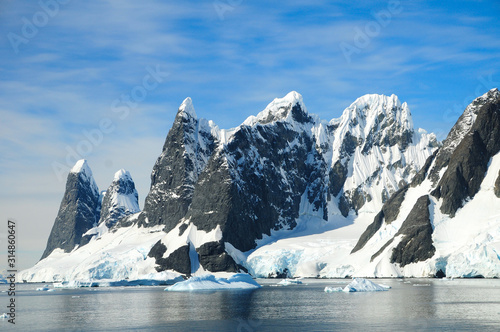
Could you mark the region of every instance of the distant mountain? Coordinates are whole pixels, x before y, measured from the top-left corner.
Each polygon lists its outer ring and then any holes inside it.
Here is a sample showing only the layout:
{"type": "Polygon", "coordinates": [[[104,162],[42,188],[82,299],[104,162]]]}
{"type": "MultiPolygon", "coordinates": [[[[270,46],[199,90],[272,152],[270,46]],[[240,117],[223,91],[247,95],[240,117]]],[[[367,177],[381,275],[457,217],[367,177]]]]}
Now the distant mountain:
{"type": "MultiPolygon", "coordinates": [[[[138,213],[137,194],[125,171],[118,172],[113,183],[103,197],[101,211],[87,216],[84,230],[70,248],[60,241],[48,246],[43,260],[22,275],[26,280],[86,278],[126,278],[151,273],[174,273],[188,275],[193,273],[247,270],[255,276],[310,276],[343,277],[349,275],[382,276],[459,274],[467,269],[449,263],[460,260],[459,253],[470,249],[465,235],[452,239],[442,237],[455,220],[463,220],[468,206],[481,205],[480,220],[466,223],[476,236],[485,236],[487,257],[476,257],[481,262],[494,262],[495,243],[500,237],[494,231],[494,214],[490,214],[500,195],[500,176],[495,157],[498,151],[498,90],[493,90],[471,103],[441,146],[433,134],[414,128],[408,106],[395,96],[367,95],[358,99],[345,110],[339,119],[324,121],[308,112],[300,94],[293,92],[272,102],[256,116],[251,116],[239,126],[230,130],[219,129],[213,122],[198,118],[189,97],[182,103],[151,175],[151,188],[142,211],[138,213]],[[483,192],[491,195],[484,202],[478,198],[483,192]],[[67,254],[58,251],[47,257],[54,248],[62,248],[67,254]]],[[[491,268],[480,272],[463,272],[464,276],[482,275],[489,276],[500,275],[500,271],[491,268]]],[[[53,229],[59,229],[63,219],[58,217],[53,229]]],[[[66,218],[68,228],[75,228],[71,218],[66,218]]],[[[97,188],[91,198],[98,202],[97,188]]],[[[99,211],[97,203],[88,211],[99,211]]]]}
{"type": "Polygon", "coordinates": [[[85,160],[79,160],[71,170],[68,176],[66,184],[66,190],[44,252],[41,259],[46,258],[54,249],[59,248],[64,250],[64,252],[69,252],[79,245],[83,234],[94,226],[98,220],[99,200],[99,192],[92,173],[85,160]]]}
{"type": "Polygon", "coordinates": [[[108,190],[100,194],[87,161],[82,159],[77,162],[68,175],[65,193],[57,216],[48,240],[47,246],[42,256],[42,260],[51,254],[53,250],[58,248],[67,253],[87,244],[91,238],[97,234],[96,228],[101,232],[113,226],[121,219],[129,215],[140,211],[138,203],[138,194],[129,172],[121,170],[116,173],[113,181],[108,190]]]}

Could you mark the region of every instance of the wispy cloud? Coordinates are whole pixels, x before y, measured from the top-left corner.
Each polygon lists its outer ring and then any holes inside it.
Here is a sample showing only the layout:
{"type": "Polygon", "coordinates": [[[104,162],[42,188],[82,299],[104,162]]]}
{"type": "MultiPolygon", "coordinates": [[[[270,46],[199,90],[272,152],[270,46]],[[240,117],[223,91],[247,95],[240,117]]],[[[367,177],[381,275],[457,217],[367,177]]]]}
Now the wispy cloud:
{"type": "MultiPolygon", "coordinates": [[[[451,11],[448,3],[400,2],[402,10],[390,18],[348,62],[339,46],[342,42],[353,44],[358,34],[377,21],[375,13],[388,9],[389,2],[333,2],[296,0],[292,1],[244,1],[225,13],[222,20],[211,1],[168,2],[155,0],[146,5],[136,1],[71,2],[60,6],[58,13],[15,51],[6,35],[11,32],[22,36],[23,17],[32,22],[33,14],[42,10],[38,2],[2,2],[0,13],[0,144],[0,183],[11,195],[0,201],[0,219],[7,218],[4,211],[23,219],[24,223],[50,229],[64,188],[52,169],[53,161],[65,164],[68,147],[75,149],[85,137],[83,132],[96,129],[103,118],[110,118],[116,128],[86,155],[101,187],[107,187],[116,169],[129,168],[137,184],[142,202],[149,187],[149,175],[179,105],[186,96],[192,97],[199,116],[212,119],[223,128],[239,125],[245,118],[260,111],[273,99],[295,89],[302,94],[309,110],[328,120],[338,116],[355,99],[365,93],[395,93],[412,108],[416,125],[445,132],[452,124],[442,119],[446,110],[462,104],[465,96],[474,95],[479,83],[483,92],[500,81],[500,28],[497,24],[498,5],[488,2],[476,3],[468,2],[454,3],[451,11]],[[169,75],[122,119],[112,112],[113,102],[142,84],[148,66],[158,66],[169,75]],[[41,207],[39,211],[20,211],[27,206],[41,207]],[[485,85],[479,82],[480,77],[492,77],[485,85]]],[[[24,237],[36,239],[39,234],[26,227],[24,237]]],[[[44,240],[36,242],[39,250],[43,250],[44,240]]]]}

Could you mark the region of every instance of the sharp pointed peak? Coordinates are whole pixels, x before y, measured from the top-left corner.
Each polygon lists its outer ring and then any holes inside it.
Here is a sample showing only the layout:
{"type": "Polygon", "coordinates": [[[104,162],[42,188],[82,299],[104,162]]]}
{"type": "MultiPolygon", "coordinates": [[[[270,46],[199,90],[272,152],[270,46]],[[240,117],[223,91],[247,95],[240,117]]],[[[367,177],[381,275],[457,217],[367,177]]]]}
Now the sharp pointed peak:
{"type": "Polygon", "coordinates": [[[92,172],[88,164],[87,160],[83,159],[79,159],[81,160],[78,160],[70,171],[72,173],[85,173],[88,175],[92,175],[92,172]]]}
{"type": "Polygon", "coordinates": [[[117,181],[121,179],[130,180],[132,180],[132,178],[129,172],[124,169],[119,169],[114,175],[114,180],[112,181],[117,181]]]}
{"type": "Polygon", "coordinates": [[[197,117],[193,104],[192,99],[189,97],[188,97],[183,101],[178,110],[178,114],[184,116],[190,116],[194,118],[198,118],[197,117]]]}

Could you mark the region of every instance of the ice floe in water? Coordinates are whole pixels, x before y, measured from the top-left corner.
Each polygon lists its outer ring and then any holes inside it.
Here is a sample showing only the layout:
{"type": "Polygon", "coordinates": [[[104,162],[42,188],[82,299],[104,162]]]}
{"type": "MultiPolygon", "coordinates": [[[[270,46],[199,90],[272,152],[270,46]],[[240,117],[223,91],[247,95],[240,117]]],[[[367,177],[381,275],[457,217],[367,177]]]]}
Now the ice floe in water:
{"type": "Polygon", "coordinates": [[[250,275],[241,273],[239,274],[235,274],[227,278],[218,278],[210,274],[199,276],[194,276],[187,280],[175,284],[166,288],[165,291],[195,291],[218,290],[256,289],[261,287],[250,275]]]}
{"type": "Polygon", "coordinates": [[[50,290],[49,285],[45,285],[42,287],[36,288],[36,291],[48,291],[50,290]]]}
{"type": "Polygon", "coordinates": [[[302,284],[302,281],[299,279],[292,279],[286,278],[279,282],[278,281],[278,285],[284,286],[293,285],[302,284]]]}
{"type": "Polygon", "coordinates": [[[369,292],[382,291],[386,291],[391,288],[389,286],[377,284],[369,280],[362,278],[353,278],[352,282],[343,288],[341,287],[325,287],[324,291],[328,293],[339,292],[369,292]]]}

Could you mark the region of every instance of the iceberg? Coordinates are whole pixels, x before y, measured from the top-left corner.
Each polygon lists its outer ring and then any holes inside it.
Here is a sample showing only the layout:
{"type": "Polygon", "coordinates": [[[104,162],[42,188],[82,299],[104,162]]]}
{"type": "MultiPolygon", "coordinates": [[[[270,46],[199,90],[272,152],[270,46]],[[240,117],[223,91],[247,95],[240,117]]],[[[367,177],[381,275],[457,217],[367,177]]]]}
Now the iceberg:
{"type": "Polygon", "coordinates": [[[6,319],[11,317],[6,313],[2,313],[4,314],[0,315],[0,319],[6,319]]]}
{"type": "Polygon", "coordinates": [[[339,292],[369,292],[382,291],[386,291],[391,288],[389,286],[377,284],[369,280],[362,278],[353,278],[352,282],[343,288],[339,287],[325,287],[324,291],[328,293],[339,292]]]}
{"type": "Polygon", "coordinates": [[[218,290],[244,290],[262,288],[249,274],[238,273],[233,275],[228,278],[218,278],[211,274],[191,277],[190,279],[180,282],[166,288],[165,291],[195,291],[218,290]]]}
{"type": "Polygon", "coordinates": [[[278,285],[285,286],[291,285],[293,284],[297,285],[298,284],[302,284],[302,281],[299,279],[292,279],[286,278],[279,282],[278,285]]]}
{"type": "Polygon", "coordinates": [[[42,287],[36,288],[36,291],[49,291],[50,287],[49,289],[49,285],[45,285],[42,287]]]}

